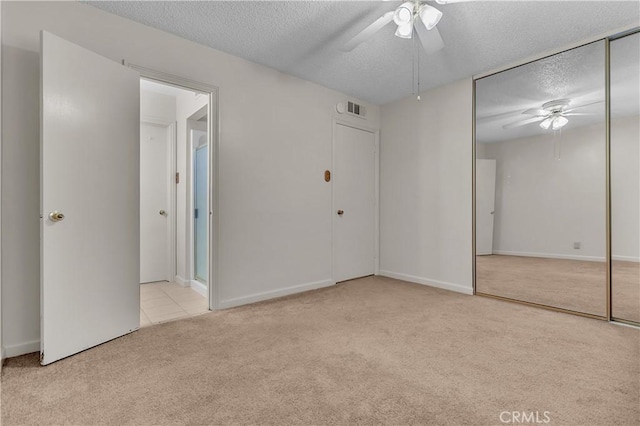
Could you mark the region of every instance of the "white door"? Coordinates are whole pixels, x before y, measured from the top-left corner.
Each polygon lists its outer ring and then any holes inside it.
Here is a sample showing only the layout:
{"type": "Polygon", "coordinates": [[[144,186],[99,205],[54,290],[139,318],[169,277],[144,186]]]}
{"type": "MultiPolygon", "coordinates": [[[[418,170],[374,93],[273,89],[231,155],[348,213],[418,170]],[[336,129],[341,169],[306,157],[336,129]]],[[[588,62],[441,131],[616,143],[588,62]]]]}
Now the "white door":
{"type": "Polygon", "coordinates": [[[476,159],[476,255],[488,255],[492,254],[495,202],[496,160],[490,159],[476,159]]]}
{"type": "Polygon", "coordinates": [[[172,211],[170,204],[171,165],[171,144],[173,127],[141,122],[140,127],[140,283],[144,283],[171,280],[170,275],[172,261],[170,251],[170,223],[172,211]]]}
{"type": "Polygon", "coordinates": [[[41,364],[47,364],[133,331],[139,326],[139,75],[134,71],[49,33],[41,32],[41,364]]]}
{"type": "MultiPolygon", "coordinates": [[[[209,200],[208,195],[208,147],[205,143],[194,150],[193,173],[194,227],[193,231],[194,243],[194,278],[203,284],[207,284],[208,280],[208,245],[209,247],[208,238],[209,234],[208,229],[209,216],[208,211],[209,200]]],[[[202,138],[206,141],[207,133],[193,130],[194,141],[202,138]]]]}
{"type": "Polygon", "coordinates": [[[374,274],[375,262],[375,211],[376,207],[375,186],[375,133],[369,132],[340,124],[336,124],[334,140],[334,161],[333,180],[334,202],[334,244],[333,248],[334,278],[337,282],[374,274]]]}

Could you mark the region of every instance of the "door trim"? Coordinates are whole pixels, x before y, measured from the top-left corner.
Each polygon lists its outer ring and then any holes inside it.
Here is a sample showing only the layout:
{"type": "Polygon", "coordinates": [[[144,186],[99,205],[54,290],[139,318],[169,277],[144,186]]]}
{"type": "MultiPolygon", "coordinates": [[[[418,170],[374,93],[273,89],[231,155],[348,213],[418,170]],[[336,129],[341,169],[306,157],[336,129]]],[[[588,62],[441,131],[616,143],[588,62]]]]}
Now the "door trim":
{"type": "Polygon", "coordinates": [[[208,97],[208,142],[210,147],[209,156],[209,188],[210,192],[209,203],[209,250],[209,277],[208,288],[209,310],[219,310],[219,285],[218,280],[219,272],[218,261],[220,245],[219,238],[219,184],[219,146],[220,142],[219,109],[219,87],[171,74],[158,71],[131,63],[123,59],[123,64],[137,71],[141,77],[162,83],[202,93],[208,97]]]}
{"type": "MultiPolygon", "coordinates": [[[[173,219],[168,221],[168,240],[167,263],[169,266],[166,272],[166,277],[167,281],[173,281],[176,275],[177,261],[176,244],[177,246],[177,225],[176,221],[177,203],[176,188],[169,179],[167,182],[169,189],[169,209],[168,216],[173,219]]],[[[168,121],[157,117],[149,116],[140,116],[141,125],[143,123],[155,126],[168,128],[170,136],[169,147],[169,177],[175,176],[177,169],[176,147],[177,141],[177,125],[175,121],[168,121]]]]}
{"type": "MultiPolygon", "coordinates": [[[[334,172],[336,160],[335,155],[336,136],[337,126],[340,125],[374,134],[374,197],[375,201],[374,210],[374,262],[373,267],[374,275],[379,275],[379,270],[380,222],[379,218],[380,204],[379,188],[380,154],[380,130],[334,117],[332,121],[331,169],[334,172]]],[[[331,275],[333,284],[337,283],[335,273],[335,224],[336,216],[335,191],[332,177],[331,184],[331,275]]]]}

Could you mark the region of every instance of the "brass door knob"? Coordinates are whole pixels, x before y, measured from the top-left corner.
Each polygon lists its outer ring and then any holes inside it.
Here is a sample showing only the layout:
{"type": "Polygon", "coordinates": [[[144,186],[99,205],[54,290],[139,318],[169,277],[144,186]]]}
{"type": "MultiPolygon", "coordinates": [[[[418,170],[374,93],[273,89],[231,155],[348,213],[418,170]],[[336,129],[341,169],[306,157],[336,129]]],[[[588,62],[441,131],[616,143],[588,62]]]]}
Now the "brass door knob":
{"type": "Polygon", "coordinates": [[[56,211],[54,211],[49,214],[49,219],[54,222],[58,222],[63,220],[65,216],[64,215],[63,213],[56,211]]]}
{"type": "Polygon", "coordinates": [[[337,210],[337,214],[340,216],[342,216],[344,213],[344,211],[340,209],[341,210],[337,210]]]}

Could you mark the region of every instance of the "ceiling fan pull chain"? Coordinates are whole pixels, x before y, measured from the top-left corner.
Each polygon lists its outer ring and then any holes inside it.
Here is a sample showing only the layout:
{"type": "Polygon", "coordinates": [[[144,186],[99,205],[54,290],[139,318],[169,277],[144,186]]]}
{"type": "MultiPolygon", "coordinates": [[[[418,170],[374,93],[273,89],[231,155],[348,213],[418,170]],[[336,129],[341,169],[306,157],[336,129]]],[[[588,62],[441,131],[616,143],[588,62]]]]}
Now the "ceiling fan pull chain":
{"type": "Polygon", "coordinates": [[[561,150],[562,136],[562,128],[553,131],[554,137],[553,135],[554,143],[554,159],[558,161],[561,160],[561,150]]]}

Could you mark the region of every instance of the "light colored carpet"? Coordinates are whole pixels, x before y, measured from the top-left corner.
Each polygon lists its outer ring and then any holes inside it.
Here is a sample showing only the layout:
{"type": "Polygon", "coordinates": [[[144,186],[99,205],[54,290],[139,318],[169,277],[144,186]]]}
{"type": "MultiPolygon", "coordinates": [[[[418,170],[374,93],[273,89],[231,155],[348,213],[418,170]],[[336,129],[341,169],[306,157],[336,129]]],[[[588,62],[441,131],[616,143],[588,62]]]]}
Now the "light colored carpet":
{"type": "MultiPolygon", "coordinates": [[[[476,257],[477,291],[490,294],[602,316],[606,316],[606,263],[584,261],[496,255],[476,257]]],[[[640,263],[612,261],[612,312],[615,317],[640,322],[640,263]]]]}
{"type": "Polygon", "coordinates": [[[636,425],[640,422],[639,389],[640,331],[595,320],[490,299],[464,295],[384,278],[371,277],[291,297],[152,326],[43,368],[38,365],[36,354],[7,360],[2,377],[2,424],[89,424],[138,425],[163,424],[388,424],[499,425],[502,411],[550,412],[551,424],[576,425],[636,425]]]}

